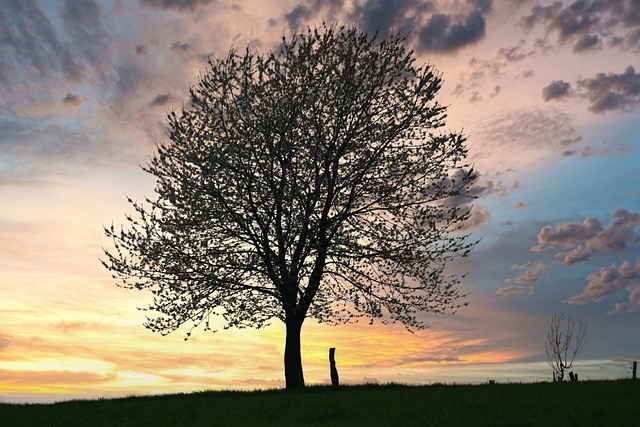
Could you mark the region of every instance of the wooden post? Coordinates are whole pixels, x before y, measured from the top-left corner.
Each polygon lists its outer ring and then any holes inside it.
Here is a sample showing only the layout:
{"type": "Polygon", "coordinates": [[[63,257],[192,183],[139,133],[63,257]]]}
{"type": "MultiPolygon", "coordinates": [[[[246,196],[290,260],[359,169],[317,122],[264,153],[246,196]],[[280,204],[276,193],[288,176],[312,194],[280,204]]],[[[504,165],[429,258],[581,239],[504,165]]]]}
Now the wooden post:
{"type": "Polygon", "coordinates": [[[637,379],[637,361],[635,361],[633,362],[632,375],[632,379],[637,379]]]}
{"type": "Polygon", "coordinates": [[[330,348],[329,351],[330,370],[331,382],[333,387],[338,387],[339,385],[339,379],[338,372],[336,367],[335,358],[335,348],[330,348]]]}

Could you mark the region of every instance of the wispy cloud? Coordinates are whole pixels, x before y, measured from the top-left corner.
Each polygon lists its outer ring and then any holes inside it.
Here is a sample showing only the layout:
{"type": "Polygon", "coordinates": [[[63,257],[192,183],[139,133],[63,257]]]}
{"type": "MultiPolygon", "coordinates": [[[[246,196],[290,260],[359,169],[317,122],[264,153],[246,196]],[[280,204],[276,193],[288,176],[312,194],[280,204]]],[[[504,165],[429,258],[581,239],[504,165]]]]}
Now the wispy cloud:
{"type": "Polygon", "coordinates": [[[146,7],[164,10],[181,12],[185,12],[187,11],[192,12],[204,6],[211,4],[215,4],[217,0],[139,0],[140,5],[146,7]]]}
{"type": "Polygon", "coordinates": [[[530,285],[526,286],[518,285],[503,287],[497,290],[495,293],[501,296],[516,295],[523,294],[532,295],[534,292],[534,287],[530,285]]]}

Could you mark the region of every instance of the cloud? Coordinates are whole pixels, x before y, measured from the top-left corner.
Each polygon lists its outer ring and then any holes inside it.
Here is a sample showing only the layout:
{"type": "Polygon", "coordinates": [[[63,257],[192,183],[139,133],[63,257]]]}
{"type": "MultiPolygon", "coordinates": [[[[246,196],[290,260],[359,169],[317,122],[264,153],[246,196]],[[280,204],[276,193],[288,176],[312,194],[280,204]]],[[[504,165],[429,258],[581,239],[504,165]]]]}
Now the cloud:
{"type": "Polygon", "coordinates": [[[567,97],[569,95],[570,87],[570,83],[560,80],[556,80],[551,83],[547,86],[542,89],[542,95],[544,100],[547,101],[555,99],[559,99],[567,97]]]}
{"type": "Polygon", "coordinates": [[[0,26],[3,30],[3,41],[0,45],[0,83],[7,92],[13,92],[15,83],[20,80],[39,79],[58,74],[65,80],[69,82],[80,82],[84,76],[84,66],[79,55],[74,53],[72,47],[66,44],[57,33],[56,29],[39,4],[32,0],[4,3],[0,17],[0,26]]]}
{"type": "Polygon", "coordinates": [[[514,283],[519,285],[526,284],[537,283],[540,279],[539,271],[547,271],[547,267],[542,261],[537,261],[535,262],[528,262],[524,264],[517,265],[512,265],[511,270],[526,270],[525,272],[514,278],[509,278],[505,279],[505,283],[514,283]]]}
{"type": "Polygon", "coordinates": [[[564,301],[564,303],[582,305],[592,301],[598,302],[622,289],[626,289],[629,293],[629,303],[616,303],[612,313],[631,312],[636,312],[640,311],[640,258],[638,258],[634,264],[626,260],[619,266],[613,264],[609,267],[603,267],[598,272],[592,273],[587,276],[588,283],[581,293],[564,301]]]}
{"type": "Polygon", "coordinates": [[[485,208],[479,205],[474,205],[471,209],[471,214],[469,218],[465,222],[462,227],[458,231],[467,231],[476,228],[482,224],[491,220],[491,215],[489,211],[485,208]]]}
{"type": "Polygon", "coordinates": [[[618,110],[624,111],[628,111],[637,107],[640,103],[640,74],[636,72],[633,66],[628,66],[624,72],[620,74],[610,73],[598,73],[594,77],[579,79],[577,83],[582,95],[588,98],[590,102],[589,110],[596,113],[618,110]]]}
{"type": "Polygon", "coordinates": [[[170,45],[170,50],[174,50],[186,52],[193,48],[192,47],[189,43],[182,43],[178,41],[175,42],[170,45]]]}
{"type": "MultiPolygon", "coordinates": [[[[476,228],[482,224],[491,220],[491,214],[485,207],[478,205],[471,205],[475,199],[494,195],[504,197],[509,193],[509,190],[502,181],[496,183],[492,180],[480,178],[470,189],[466,190],[458,196],[450,197],[446,200],[446,206],[452,208],[458,208],[460,214],[470,213],[470,217],[465,222],[457,231],[463,232],[476,228]]],[[[448,186],[455,187],[454,181],[459,182],[463,179],[463,175],[470,171],[457,170],[455,175],[451,176],[442,183],[446,187],[448,186]]],[[[515,181],[511,186],[512,191],[517,190],[519,184],[515,181]]]]}
{"type": "Polygon", "coordinates": [[[418,36],[419,42],[418,46],[421,51],[448,52],[454,52],[466,46],[474,44],[478,42],[484,38],[486,33],[486,25],[485,18],[481,10],[476,10],[464,17],[455,17],[451,15],[440,13],[433,15],[425,26],[419,31],[418,36]]]}
{"type": "MultiPolygon", "coordinates": [[[[292,8],[289,12],[284,13],[283,17],[291,31],[300,31],[310,21],[316,16],[322,15],[322,21],[329,22],[342,21],[337,17],[343,10],[343,0],[304,0],[292,8]]],[[[356,11],[360,4],[356,4],[356,11]]],[[[387,33],[381,30],[382,35],[387,33]]],[[[272,21],[274,25],[278,21],[272,21]]],[[[372,31],[376,31],[377,26],[372,31]]],[[[349,19],[353,21],[358,19],[349,19]]]]}
{"type": "Polygon", "coordinates": [[[103,24],[103,14],[101,3],[93,0],[78,1],[74,0],[64,0],[60,9],[60,15],[72,50],[75,57],[80,57],[84,63],[89,65],[101,75],[108,71],[108,44],[110,37],[103,24]]]}
{"type": "Polygon", "coordinates": [[[535,149],[552,149],[565,148],[574,144],[582,139],[576,130],[571,124],[572,117],[560,111],[552,111],[536,109],[522,109],[491,117],[476,133],[476,136],[488,141],[502,152],[510,152],[518,156],[523,156],[523,151],[535,149]]]}
{"type": "Polygon", "coordinates": [[[88,326],[87,322],[79,321],[72,321],[60,320],[60,322],[54,326],[54,328],[61,331],[66,334],[67,333],[72,332],[84,329],[88,326]]]}
{"type": "Polygon", "coordinates": [[[71,108],[76,107],[82,104],[86,101],[86,98],[82,98],[78,95],[77,94],[67,93],[61,102],[62,102],[63,106],[71,108]]]}
{"type": "Polygon", "coordinates": [[[297,4],[289,13],[285,13],[284,17],[287,22],[289,28],[295,31],[299,29],[304,23],[310,19],[313,14],[313,12],[309,7],[304,4],[297,4]]]}
{"type": "Polygon", "coordinates": [[[636,0],[621,0],[615,1],[593,0],[578,0],[565,3],[557,1],[545,6],[537,5],[532,8],[529,14],[522,18],[521,23],[525,28],[532,28],[538,25],[543,26],[547,32],[556,33],[561,44],[572,44],[573,51],[578,53],[599,48],[602,44],[603,38],[609,38],[609,44],[619,44],[624,48],[632,50],[637,47],[637,41],[622,45],[621,41],[625,39],[618,34],[640,25],[640,7],[636,0]]]}
{"type": "Polygon", "coordinates": [[[562,258],[564,266],[570,266],[575,264],[581,262],[587,261],[591,259],[591,249],[582,245],[580,245],[569,252],[561,252],[556,255],[557,258],[562,258]]]}
{"type": "Polygon", "coordinates": [[[486,34],[486,17],[493,9],[493,0],[471,0],[465,4],[458,2],[446,5],[428,0],[363,0],[354,2],[351,10],[346,10],[343,0],[303,0],[283,14],[283,19],[291,31],[297,31],[308,22],[322,18],[325,21],[345,20],[356,23],[371,33],[378,32],[382,37],[386,37],[390,30],[399,30],[415,38],[417,49],[422,52],[431,52],[452,53],[482,40],[486,34]]]}
{"type": "Polygon", "coordinates": [[[416,29],[420,24],[420,17],[426,14],[434,11],[435,6],[432,1],[410,0],[392,0],[388,1],[374,0],[364,0],[364,1],[356,3],[353,11],[350,15],[350,18],[359,22],[361,26],[372,32],[379,31],[384,37],[391,28],[400,28],[405,31],[412,29],[416,29]]]}
{"type": "Polygon", "coordinates": [[[201,7],[217,2],[214,0],[140,0],[139,2],[141,6],[151,8],[166,10],[170,10],[180,12],[193,11],[200,7],[201,7]]]}
{"type": "Polygon", "coordinates": [[[538,272],[533,270],[528,270],[520,275],[514,278],[508,278],[504,281],[507,283],[525,284],[526,283],[535,283],[539,281],[540,277],[538,272]]]}
{"type": "Polygon", "coordinates": [[[582,223],[566,222],[555,225],[555,227],[549,226],[544,226],[540,231],[537,236],[538,245],[533,247],[532,251],[537,252],[541,252],[552,248],[561,247],[567,248],[576,246],[580,243],[595,238],[599,233],[603,231],[603,226],[597,218],[591,217],[587,217],[582,223]]]}
{"type": "Polygon", "coordinates": [[[625,157],[635,153],[634,148],[627,144],[615,143],[609,141],[605,141],[601,147],[595,149],[590,146],[585,146],[580,153],[581,157],[586,158],[595,156],[606,157],[625,157]]]}
{"type": "Polygon", "coordinates": [[[170,94],[166,93],[167,94],[159,94],[151,101],[150,106],[151,107],[161,107],[167,105],[173,98],[170,94]]]}
{"type": "Polygon", "coordinates": [[[7,336],[0,334],[0,350],[1,350],[9,346],[9,339],[7,336]]]}
{"type": "Polygon", "coordinates": [[[547,266],[541,261],[534,262],[530,261],[524,264],[516,264],[511,266],[511,270],[525,270],[525,272],[516,277],[505,279],[505,283],[514,283],[518,285],[522,285],[527,284],[536,283],[540,281],[540,271],[544,271],[547,270],[547,266]]]}
{"type": "Polygon", "coordinates": [[[580,52],[597,48],[601,45],[601,41],[600,37],[594,34],[585,34],[574,44],[573,48],[574,52],[580,52]]]}
{"type": "Polygon", "coordinates": [[[549,226],[544,226],[537,235],[538,244],[530,250],[540,252],[552,249],[568,249],[572,252],[561,254],[565,259],[565,265],[570,265],[588,259],[585,251],[595,249],[604,252],[618,252],[626,249],[629,244],[640,242],[640,237],[635,231],[636,227],[640,226],[640,212],[633,212],[620,208],[616,208],[613,213],[614,222],[606,229],[596,217],[586,217],[582,223],[572,222],[565,222],[557,224],[553,227],[549,226]]]}
{"type": "Polygon", "coordinates": [[[526,293],[528,295],[532,295],[534,292],[534,287],[529,285],[530,286],[513,285],[515,286],[510,286],[499,288],[495,293],[501,296],[504,296],[518,294],[522,294],[526,293]]]}
{"type": "Polygon", "coordinates": [[[516,203],[514,207],[518,210],[523,210],[528,208],[528,204],[520,201],[516,203]]]}
{"type": "Polygon", "coordinates": [[[112,373],[104,374],[91,372],[73,371],[66,370],[62,371],[43,371],[45,370],[34,371],[0,370],[0,375],[3,379],[3,383],[7,385],[18,385],[22,387],[28,386],[41,387],[45,388],[48,387],[56,388],[74,386],[81,386],[85,388],[91,385],[99,384],[101,385],[113,382],[117,379],[117,373],[112,373]]]}
{"type": "Polygon", "coordinates": [[[519,62],[525,59],[529,56],[533,54],[533,51],[524,51],[524,46],[526,46],[526,42],[524,40],[520,40],[520,42],[515,46],[507,48],[500,48],[498,52],[498,56],[503,58],[507,61],[511,63],[519,62]]]}

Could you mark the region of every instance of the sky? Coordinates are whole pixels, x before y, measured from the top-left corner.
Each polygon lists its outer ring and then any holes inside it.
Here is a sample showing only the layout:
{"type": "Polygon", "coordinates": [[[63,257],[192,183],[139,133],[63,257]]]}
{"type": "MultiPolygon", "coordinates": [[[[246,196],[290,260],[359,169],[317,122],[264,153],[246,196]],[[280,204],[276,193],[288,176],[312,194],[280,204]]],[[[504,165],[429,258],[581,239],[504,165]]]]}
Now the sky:
{"type": "Polygon", "coordinates": [[[166,115],[181,108],[210,55],[222,56],[232,48],[271,51],[284,35],[327,22],[349,23],[384,36],[395,29],[406,32],[420,62],[434,64],[445,81],[436,100],[448,106],[447,129],[468,135],[469,159],[481,175],[467,231],[480,242],[469,257],[451,264],[451,271],[466,274],[459,288],[470,304],[453,315],[424,314],[431,328],[411,334],[400,325],[367,324],[324,326],[308,320],[302,330],[303,362],[307,384],[329,383],[328,347],[336,347],[336,361],[342,383],[399,382],[414,384],[550,381],[544,343],[553,314],[563,312],[588,322],[587,342],[573,369],[584,379],[630,378],[632,361],[640,359],[640,4],[635,0],[133,0],[3,0],[0,11],[0,402],[36,402],[205,390],[283,387],[284,326],[277,321],[263,330],[195,331],[186,342],[187,328],[162,337],[142,327],[150,294],[119,288],[99,261],[109,243],[102,225],[121,224],[132,210],[125,199],[153,196],[154,180],[141,170],[160,141],[166,141],[166,115]]]}

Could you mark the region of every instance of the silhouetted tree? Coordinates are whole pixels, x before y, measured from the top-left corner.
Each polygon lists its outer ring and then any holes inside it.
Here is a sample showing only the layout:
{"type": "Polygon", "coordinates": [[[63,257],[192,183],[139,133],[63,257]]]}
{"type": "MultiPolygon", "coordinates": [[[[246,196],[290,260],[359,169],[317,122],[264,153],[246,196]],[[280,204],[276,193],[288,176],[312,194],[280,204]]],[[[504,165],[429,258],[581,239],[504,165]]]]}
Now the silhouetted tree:
{"type": "Polygon", "coordinates": [[[460,278],[444,273],[445,263],[468,252],[472,246],[462,234],[452,234],[469,215],[469,208],[461,205],[477,175],[463,162],[467,154],[463,134],[436,132],[445,122],[445,107],[433,100],[443,81],[431,65],[415,66],[415,56],[400,34],[381,39],[357,28],[326,26],[284,38],[278,50],[265,54],[232,50],[225,58],[209,60],[209,69],[190,90],[190,102],[179,114],[169,113],[170,142],[162,143],[144,170],[156,178],[155,198],[132,203],[137,215],[127,217],[128,228],[105,230],[115,243],[103,262],[123,287],[151,290],[154,297],[149,309],[158,315],[147,319],[146,328],[166,334],[189,322],[192,329],[202,324],[207,331],[214,328],[213,318],[224,320],[224,328],[263,327],[274,317],[286,323],[284,365],[287,389],[304,385],[300,348],[300,329],[306,317],[332,323],[347,322],[364,316],[384,322],[402,322],[408,329],[427,327],[416,315],[421,312],[451,312],[463,304],[457,288],[460,278]]]}
{"type": "Polygon", "coordinates": [[[577,317],[567,316],[563,313],[559,314],[555,313],[551,322],[551,326],[545,342],[545,349],[547,356],[548,363],[553,368],[553,377],[554,381],[563,381],[565,370],[572,367],[576,357],[584,347],[587,328],[587,324],[577,317]]]}

